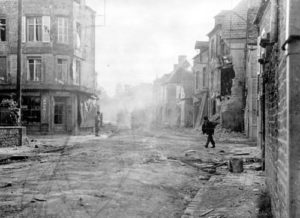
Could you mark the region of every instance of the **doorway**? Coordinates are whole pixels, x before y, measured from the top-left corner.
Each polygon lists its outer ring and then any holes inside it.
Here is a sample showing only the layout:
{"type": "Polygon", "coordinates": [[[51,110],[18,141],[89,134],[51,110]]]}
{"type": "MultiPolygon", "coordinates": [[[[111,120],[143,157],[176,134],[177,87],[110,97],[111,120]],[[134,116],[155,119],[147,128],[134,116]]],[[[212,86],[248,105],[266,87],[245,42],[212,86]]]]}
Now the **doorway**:
{"type": "Polygon", "coordinates": [[[67,123],[66,114],[66,97],[55,97],[54,100],[54,131],[57,132],[66,132],[67,123]]]}

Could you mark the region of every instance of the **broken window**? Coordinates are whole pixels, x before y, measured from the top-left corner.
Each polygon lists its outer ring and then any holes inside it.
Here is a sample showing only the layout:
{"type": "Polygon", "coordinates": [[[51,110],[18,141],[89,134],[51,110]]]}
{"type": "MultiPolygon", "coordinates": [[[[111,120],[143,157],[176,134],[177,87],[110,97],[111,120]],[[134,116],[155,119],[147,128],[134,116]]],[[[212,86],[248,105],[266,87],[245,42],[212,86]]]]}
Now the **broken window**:
{"type": "Polygon", "coordinates": [[[57,59],[57,80],[64,81],[68,80],[67,79],[68,71],[68,60],[66,59],[57,59]]]}
{"type": "Polygon", "coordinates": [[[27,17],[27,37],[28,41],[42,41],[42,17],[27,17]]]}
{"type": "Polygon", "coordinates": [[[221,69],[221,96],[224,96],[231,95],[232,81],[232,80],[235,76],[235,73],[232,67],[228,68],[225,68],[221,69]]]}
{"type": "Polygon", "coordinates": [[[41,98],[38,96],[22,96],[22,111],[21,109],[22,117],[22,123],[27,124],[40,123],[41,119],[40,113],[41,107],[41,98]]]}
{"type": "Polygon", "coordinates": [[[41,80],[42,70],[42,63],[41,58],[37,57],[32,57],[34,58],[28,58],[27,62],[28,74],[27,79],[30,81],[39,81],[41,80]]]}
{"type": "Polygon", "coordinates": [[[0,19],[0,40],[1,42],[6,41],[6,19],[0,19]]]}
{"type": "Polygon", "coordinates": [[[81,24],[80,23],[76,23],[76,48],[78,48],[78,50],[81,46],[81,30],[82,32],[81,28],[81,24]]]}
{"type": "Polygon", "coordinates": [[[0,57],[0,81],[2,82],[6,82],[7,76],[7,68],[6,61],[6,57],[0,57]]]}
{"type": "Polygon", "coordinates": [[[68,18],[64,17],[58,17],[58,42],[61,43],[68,43],[68,18]]]}

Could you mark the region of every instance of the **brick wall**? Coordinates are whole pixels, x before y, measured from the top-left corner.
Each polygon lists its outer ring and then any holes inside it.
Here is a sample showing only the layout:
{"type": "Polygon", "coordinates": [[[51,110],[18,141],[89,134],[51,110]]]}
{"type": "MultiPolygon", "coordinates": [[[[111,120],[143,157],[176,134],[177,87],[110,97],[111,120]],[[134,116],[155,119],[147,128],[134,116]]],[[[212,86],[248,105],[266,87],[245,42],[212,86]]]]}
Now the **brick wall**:
{"type": "Polygon", "coordinates": [[[25,128],[19,127],[0,127],[0,148],[9,147],[21,146],[22,144],[22,138],[25,134],[25,128]]]}
{"type": "MultiPolygon", "coordinates": [[[[287,111],[287,87],[286,60],[285,53],[280,48],[284,40],[285,30],[285,1],[281,0],[279,7],[279,15],[278,42],[266,49],[268,63],[264,66],[263,77],[266,86],[265,101],[265,108],[266,120],[265,128],[266,132],[265,141],[265,152],[266,181],[268,189],[272,199],[272,209],[274,217],[289,218],[289,175],[288,171],[289,167],[288,141],[287,120],[288,116],[287,111]]],[[[260,26],[261,34],[270,32],[270,14],[271,8],[269,4],[266,10],[260,26]]]]}

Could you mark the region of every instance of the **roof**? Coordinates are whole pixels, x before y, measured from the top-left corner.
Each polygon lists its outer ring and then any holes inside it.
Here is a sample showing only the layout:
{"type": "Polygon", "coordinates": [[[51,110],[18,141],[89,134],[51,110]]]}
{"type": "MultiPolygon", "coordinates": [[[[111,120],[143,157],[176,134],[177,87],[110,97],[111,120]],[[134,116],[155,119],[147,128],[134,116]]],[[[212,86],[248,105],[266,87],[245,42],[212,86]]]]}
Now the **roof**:
{"type": "Polygon", "coordinates": [[[189,71],[181,67],[179,67],[169,78],[167,82],[170,83],[185,83],[183,82],[193,81],[194,78],[192,72],[189,71]]]}
{"type": "Polygon", "coordinates": [[[200,49],[201,50],[209,47],[209,42],[207,41],[196,41],[195,45],[195,49],[200,49]]]}
{"type": "Polygon", "coordinates": [[[216,25],[215,26],[207,35],[209,37],[211,37],[217,30],[221,29],[222,25],[220,24],[216,25]]]}
{"type": "Polygon", "coordinates": [[[223,10],[216,15],[213,17],[215,18],[219,16],[224,16],[229,12],[231,11],[229,10],[223,10]]]}
{"type": "Polygon", "coordinates": [[[212,36],[217,32],[215,31],[221,30],[222,38],[225,39],[241,39],[246,38],[247,21],[248,9],[252,9],[259,6],[260,2],[260,0],[242,0],[231,10],[226,10],[222,11],[215,16],[215,27],[207,34],[210,38],[212,36]]]}
{"type": "Polygon", "coordinates": [[[154,83],[163,84],[167,82],[169,77],[171,76],[171,73],[167,74],[165,74],[161,77],[155,80],[154,83]]]}
{"type": "Polygon", "coordinates": [[[254,24],[258,25],[260,22],[263,16],[266,9],[270,2],[270,0],[262,0],[262,1],[259,8],[256,16],[253,22],[253,24],[254,24]]]}

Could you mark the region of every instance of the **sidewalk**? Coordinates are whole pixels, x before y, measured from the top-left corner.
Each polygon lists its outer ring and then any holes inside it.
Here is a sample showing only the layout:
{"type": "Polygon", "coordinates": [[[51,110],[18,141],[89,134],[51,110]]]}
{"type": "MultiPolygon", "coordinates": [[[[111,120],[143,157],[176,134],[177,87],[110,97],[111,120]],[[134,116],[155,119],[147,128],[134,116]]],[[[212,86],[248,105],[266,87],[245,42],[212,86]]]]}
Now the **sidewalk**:
{"type": "MultiPolygon", "coordinates": [[[[256,200],[261,190],[264,186],[264,172],[260,170],[260,149],[256,147],[255,143],[248,140],[244,137],[238,134],[233,137],[229,134],[222,135],[217,133],[216,139],[217,143],[215,149],[209,148],[207,151],[209,158],[217,162],[225,162],[222,166],[216,168],[216,172],[211,173],[209,180],[204,182],[205,176],[202,178],[198,178],[203,181],[203,189],[202,187],[187,207],[182,218],[192,218],[196,217],[213,218],[253,218],[257,217],[256,200]],[[244,173],[230,173],[226,164],[229,159],[234,157],[235,158],[242,158],[244,161],[244,173]]],[[[199,151],[199,157],[203,155],[203,151],[199,151]]]]}

